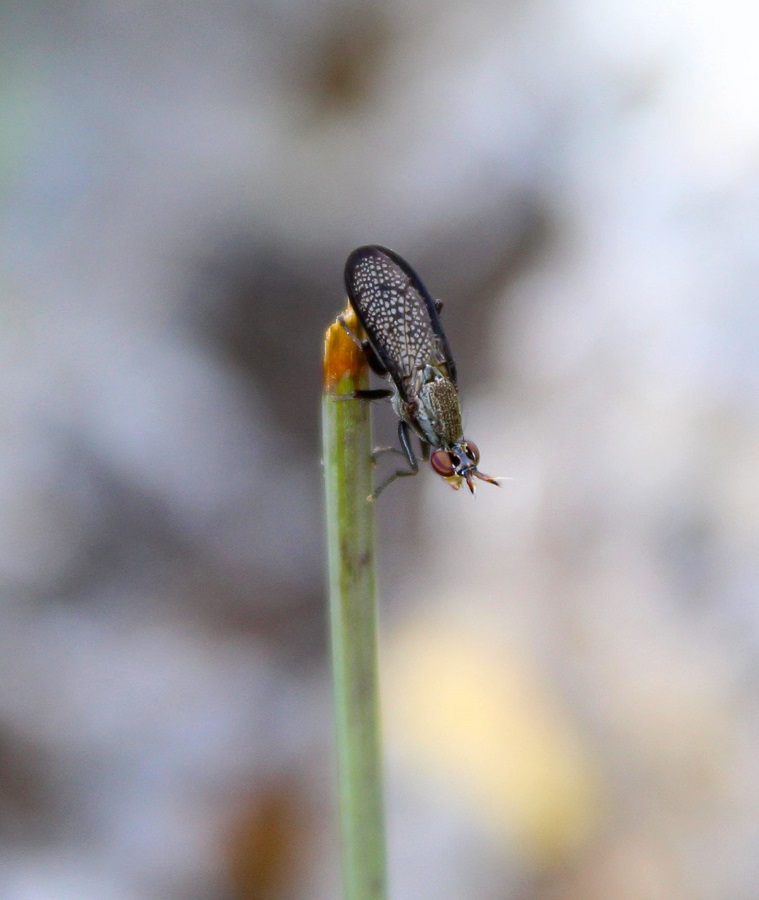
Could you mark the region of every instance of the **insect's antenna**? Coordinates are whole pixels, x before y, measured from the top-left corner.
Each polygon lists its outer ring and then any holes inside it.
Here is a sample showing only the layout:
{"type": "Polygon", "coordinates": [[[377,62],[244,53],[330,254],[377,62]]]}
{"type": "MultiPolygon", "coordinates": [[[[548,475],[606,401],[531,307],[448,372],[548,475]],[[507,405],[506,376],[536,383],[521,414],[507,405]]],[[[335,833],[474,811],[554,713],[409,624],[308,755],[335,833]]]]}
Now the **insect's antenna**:
{"type": "Polygon", "coordinates": [[[513,480],[511,476],[491,476],[477,470],[474,470],[474,476],[482,480],[500,487],[503,481],[513,480]]]}

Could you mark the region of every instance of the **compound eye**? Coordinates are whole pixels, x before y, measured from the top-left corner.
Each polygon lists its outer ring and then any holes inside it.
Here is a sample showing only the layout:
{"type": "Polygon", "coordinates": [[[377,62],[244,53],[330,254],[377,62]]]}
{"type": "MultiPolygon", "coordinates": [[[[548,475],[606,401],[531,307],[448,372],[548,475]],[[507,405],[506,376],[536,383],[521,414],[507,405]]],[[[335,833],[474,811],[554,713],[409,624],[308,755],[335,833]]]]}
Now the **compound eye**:
{"type": "Polygon", "coordinates": [[[430,462],[435,472],[445,478],[453,476],[455,471],[453,461],[450,453],[442,450],[437,450],[431,454],[430,462]]]}
{"type": "Polygon", "coordinates": [[[479,462],[480,455],[479,450],[476,444],[472,441],[467,439],[465,442],[465,452],[467,457],[475,464],[479,462]]]}

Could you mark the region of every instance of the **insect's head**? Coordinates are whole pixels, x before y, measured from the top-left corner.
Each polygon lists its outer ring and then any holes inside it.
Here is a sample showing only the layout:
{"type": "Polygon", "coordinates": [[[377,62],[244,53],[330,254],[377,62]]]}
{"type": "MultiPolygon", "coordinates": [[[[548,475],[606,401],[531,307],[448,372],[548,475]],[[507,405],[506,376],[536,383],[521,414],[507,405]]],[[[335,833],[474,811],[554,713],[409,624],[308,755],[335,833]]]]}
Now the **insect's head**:
{"type": "Polygon", "coordinates": [[[475,478],[500,486],[498,478],[478,471],[479,453],[478,447],[473,441],[463,438],[447,450],[439,449],[433,452],[430,457],[430,463],[435,472],[447,481],[453,489],[458,490],[465,481],[471,493],[475,495],[476,489],[475,478]]]}

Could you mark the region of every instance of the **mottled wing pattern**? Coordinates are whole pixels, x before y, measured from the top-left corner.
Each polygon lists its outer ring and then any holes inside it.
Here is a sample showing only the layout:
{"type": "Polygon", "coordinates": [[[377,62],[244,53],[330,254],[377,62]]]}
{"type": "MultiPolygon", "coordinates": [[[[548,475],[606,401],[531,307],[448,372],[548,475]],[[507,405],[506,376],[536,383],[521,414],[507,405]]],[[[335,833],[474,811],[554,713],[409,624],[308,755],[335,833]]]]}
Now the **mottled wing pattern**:
{"type": "Polygon", "coordinates": [[[411,267],[394,252],[381,247],[369,246],[357,248],[348,258],[345,271],[346,285],[350,301],[375,351],[398,387],[403,393],[403,380],[429,363],[445,369],[455,382],[455,366],[433,302],[421,281],[411,267]]]}

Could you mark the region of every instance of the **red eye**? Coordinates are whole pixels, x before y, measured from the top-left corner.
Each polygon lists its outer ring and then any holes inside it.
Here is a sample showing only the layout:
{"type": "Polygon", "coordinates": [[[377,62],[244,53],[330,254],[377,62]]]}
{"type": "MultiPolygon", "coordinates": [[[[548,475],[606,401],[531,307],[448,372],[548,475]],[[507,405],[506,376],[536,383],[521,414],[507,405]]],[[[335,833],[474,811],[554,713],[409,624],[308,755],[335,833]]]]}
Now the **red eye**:
{"type": "Polygon", "coordinates": [[[454,473],[454,467],[451,455],[448,451],[438,450],[430,456],[430,462],[435,472],[443,477],[451,477],[454,473]]]}
{"type": "Polygon", "coordinates": [[[479,462],[480,455],[479,450],[476,444],[472,441],[467,439],[465,442],[465,452],[467,457],[475,464],[479,462]]]}

